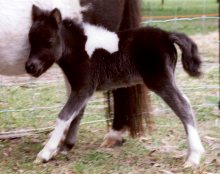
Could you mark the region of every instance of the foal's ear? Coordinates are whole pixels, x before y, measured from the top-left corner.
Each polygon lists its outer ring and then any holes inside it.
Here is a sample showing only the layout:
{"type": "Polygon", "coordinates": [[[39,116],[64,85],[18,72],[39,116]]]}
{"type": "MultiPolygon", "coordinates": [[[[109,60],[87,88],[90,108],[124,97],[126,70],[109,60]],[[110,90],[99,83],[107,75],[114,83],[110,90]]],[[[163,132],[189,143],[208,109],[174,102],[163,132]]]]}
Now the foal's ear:
{"type": "Polygon", "coordinates": [[[62,18],[61,13],[59,9],[55,8],[55,9],[51,11],[50,15],[55,21],[59,30],[60,26],[61,27],[62,22],[62,18]]]}
{"type": "Polygon", "coordinates": [[[40,8],[35,5],[33,5],[32,8],[32,20],[35,21],[41,16],[42,12],[40,8]]]}

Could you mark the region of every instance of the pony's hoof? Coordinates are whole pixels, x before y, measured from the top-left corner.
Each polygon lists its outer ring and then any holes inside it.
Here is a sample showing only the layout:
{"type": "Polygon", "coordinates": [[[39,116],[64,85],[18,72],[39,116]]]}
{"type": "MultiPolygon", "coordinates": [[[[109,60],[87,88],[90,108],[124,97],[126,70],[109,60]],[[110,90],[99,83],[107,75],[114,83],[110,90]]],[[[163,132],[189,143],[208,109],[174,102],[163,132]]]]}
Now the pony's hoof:
{"type": "Polygon", "coordinates": [[[68,144],[69,143],[64,143],[60,146],[59,151],[59,153],[65,155],[67,155],[70,150],[71,152],[71,149],[76,145],[74,143],[68,144]]]}
{"type": "Polygon", "coordinates": [[[103,143],[102,142],[101,147],[106,148],[112,148],[116,146],[122,146],[125,141],[124,139],[120,140],[110,139],[105,139],[103,143]]]}
{"type": "Polygon", "coordinates": [[[35,159],[34,163],[43,163],[47,162],[51,159],[57,154],[59,150],[57,149],[52,149],[54,150],[50,149],[46,149],[48,148],[42,150],[42,152],[41,150],[37,156],[36,161],[35,159]]]}
{"type": "Polygon", "coordinates": [[[183,166],[184,169],[189,168],[194,168],[198,167],[199,164],[198,163],[190,162],[191,161],[186,161],[183,166]]]}
{"type": "Polygon", "coordinates": [[[70,149],[65,146],[64,146],[59,149],[59,153],[63,155],[67,155],[68,153],[71,149],[70,149]]]}
{"type": "Polygon", "coordinates": [[[104,138],[104,141],[101,145],[101,147],[110,148],[112,148],[116,146],[121,146],[124,142],[122,135],[123,133],[122,131],[110,130],[111,131],[107,133],[104,138]]]}
{"type": "Polygon", "coordinates": [[[101,145],[102,148],[111,148],[115,145],[116,141],[117,140],[105,139],[103,143],[101,145]]]}
{"type": "Polygon", "coordinates": [[[67,149],[63,149],[58,152],[63,155],[67,155],[69,151],[67,149]]]}
{"type": "Polygon", "coordinates": [[[45,161],[42,161],[44,160],[37,157],[34,161],[34,164],[38,164],[45,163],[45,161]]]}
{"type": "Polygon", "coordinates": [[[201,149],[201,151],[192,152],[189,154],[187,159],[185,163],[184,164],[184,168],[195,168],[199,166],[201,157],[204,153],[205,152],[204,149],[201,149]]]}

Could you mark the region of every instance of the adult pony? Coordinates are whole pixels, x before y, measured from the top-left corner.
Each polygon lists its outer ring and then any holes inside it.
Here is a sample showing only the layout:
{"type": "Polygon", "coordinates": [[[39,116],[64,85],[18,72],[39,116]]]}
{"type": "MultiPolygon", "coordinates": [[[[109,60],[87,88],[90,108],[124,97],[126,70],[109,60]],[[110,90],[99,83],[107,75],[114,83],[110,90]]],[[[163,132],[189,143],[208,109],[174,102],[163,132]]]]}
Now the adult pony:
{"type": "Polygon", "coordinates": [[[186,165],[195,165],[199,164],[201,155],[204,151],[196,126],[196,122],[194,116],[189,100],[178,88],[175,82],[174,73],[177,60],[177,51],[173,43],[178,45],[182,52],[182,62],[184,70],[191,76],[197,77],[201,74],[200,70],[201,62],[196,44],[187,36],[181,33],[167,32],[157,28],[148,27],[129,30],[122,32],[111,32],[102,27],[93,25],[76,20],[68,19],[62,21],[61,12],[57,9],[50,11],[41,10],[41,9],[33,5],[33,24],[29,33],[29,39],[31,46],[31,50],[29,58],[26,64],[26,71],[35,77],[39,77],[55,63],[60,66],[67,78],[71,86],[71,93],[67,102],[58,117],[55,128],[50,138],[43,149],[37,156],[37,160],[42,161],[48,161],[58,152],[59,146],[68,130],[71,123],[86,106],[87,103],[96,90],[106,90],[129,86],[143,83],[150,89],[162,98],[176,114],[182,122],[187,134],[188,142],[188,153],[186,165]]]}

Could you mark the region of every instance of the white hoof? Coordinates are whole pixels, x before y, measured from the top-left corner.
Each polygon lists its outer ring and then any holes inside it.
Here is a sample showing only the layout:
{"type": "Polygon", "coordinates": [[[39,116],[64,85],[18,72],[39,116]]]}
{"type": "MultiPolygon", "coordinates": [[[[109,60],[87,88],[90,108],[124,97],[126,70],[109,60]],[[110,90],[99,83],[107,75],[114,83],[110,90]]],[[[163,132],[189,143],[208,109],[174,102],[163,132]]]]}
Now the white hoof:
{"type": "Polygon", "coordinates": [[[45,148],[40,151],[37,156],[36,161],[35,159],[34,163],[40,163],[47,162],[51,159],[58,153],[58,149],[50,149],[45,147],[45,148]]]}
{"type": "Polygon", "coordinates": [[[198,166],[200,162],[200,159],[202,155],[205,151],[200,139],[197,129],[193,126],[191,125],[187,125],[188,139],[188,146],[189,146],[187,158],[184,166],[187,167],[189,167],[198,166]]]}
{"type": "Polygon", "coordinates": [[[201,151],[194,151],[193,153],[193,151],[189,153],[188,158],[187,158],[185,163],[184,164],[184,168],[195,167],[197,167],[200,163],[201,156],[203,155],[205,151],[204,150],[204,149],[199,150],[201,151]]]}

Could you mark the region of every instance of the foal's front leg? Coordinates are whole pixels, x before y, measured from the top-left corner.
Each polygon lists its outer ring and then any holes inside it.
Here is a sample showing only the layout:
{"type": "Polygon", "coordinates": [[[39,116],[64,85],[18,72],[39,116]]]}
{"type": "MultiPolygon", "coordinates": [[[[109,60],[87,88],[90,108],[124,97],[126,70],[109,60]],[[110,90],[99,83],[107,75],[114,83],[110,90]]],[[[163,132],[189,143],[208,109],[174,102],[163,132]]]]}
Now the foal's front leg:
{"type": "Polygon", "coordinates": [[[60,148],[60,153],[65,154],[69,153],[67,152],[69,151],[73,148],[76,142],[78,130],[79,128],[80,122],[82,118],[84,113],[85,108],[86,107],[82,108],[78,115],[76,117],[71,123],[69,129],[67,133],[64,141],[60,148]]]}
{"type": "Polygon", "coordinates": [[[92,94],[90,95],[79,92],[72,91],[70,96],[67,102],[62,110],[59,114],[57,119],[55,128],[53,131],[51,136],[44,147],[38,154],[36,160],[34,161],[38,163],[41,162],[45,162],[49,161],[52,157],[56,155],[59,150],[59,146],[65,137],[65,132],[67,132],[72,121],[74,120],[81,110],[86,104],[88,100],[91,96],[92,94]]]}

